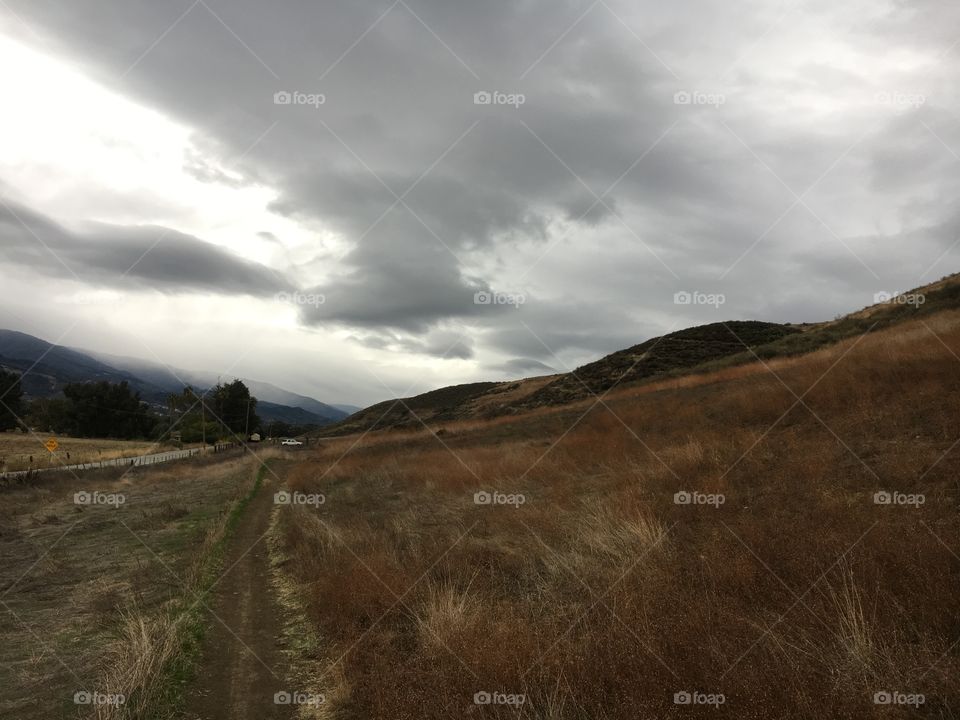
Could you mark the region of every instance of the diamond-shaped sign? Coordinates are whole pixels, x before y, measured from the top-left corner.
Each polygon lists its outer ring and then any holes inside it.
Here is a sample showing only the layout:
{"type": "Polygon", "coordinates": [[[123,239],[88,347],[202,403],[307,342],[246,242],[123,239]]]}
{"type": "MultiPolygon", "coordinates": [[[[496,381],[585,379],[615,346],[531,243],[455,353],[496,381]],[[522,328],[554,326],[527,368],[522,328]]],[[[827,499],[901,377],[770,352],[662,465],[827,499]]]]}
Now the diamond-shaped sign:
{"type": "Polygon", "coordinates": [[[58,446],[58,442],[55,438],[51,438],[46,441],[45,446],[48,450],[48,451],[52,453],[57,450],[58,446]]]}

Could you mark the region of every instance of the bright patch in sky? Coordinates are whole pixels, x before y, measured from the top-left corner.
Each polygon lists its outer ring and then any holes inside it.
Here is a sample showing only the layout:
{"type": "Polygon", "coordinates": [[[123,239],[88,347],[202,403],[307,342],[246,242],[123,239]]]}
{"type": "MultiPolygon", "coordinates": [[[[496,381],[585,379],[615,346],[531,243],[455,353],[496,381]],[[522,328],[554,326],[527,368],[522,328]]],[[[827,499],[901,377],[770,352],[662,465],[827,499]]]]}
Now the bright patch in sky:
{"type": "Polygon", "coordinates": [[[192,141],[191,129],[98,85],[65,65],[0,34],[0,79],[11,102],[0,115],[0,176],[5,192],[68,225],[91,220],[108,223],[165,225],[225,247],[249,259],[272,266],[285,265],[293,258],[281,247],[257,237],[257,232],[271,232],[288,249],[306,245],[314,251],[318,235],[265,210],[277,194],[267,187],[201,181],[185,170],[185,161],[198,160],[233,182],[243,178],[235,169],[221,166],[218,158],[202,157],[192,141]]]}

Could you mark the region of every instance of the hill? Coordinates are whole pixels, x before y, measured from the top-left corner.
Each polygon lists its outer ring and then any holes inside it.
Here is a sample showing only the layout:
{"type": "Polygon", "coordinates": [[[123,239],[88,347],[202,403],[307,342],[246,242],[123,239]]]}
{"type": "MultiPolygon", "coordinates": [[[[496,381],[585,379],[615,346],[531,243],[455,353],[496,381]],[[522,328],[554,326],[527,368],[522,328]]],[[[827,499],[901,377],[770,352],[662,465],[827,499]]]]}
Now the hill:
{"type": "Polygon", "coordinates": [[[943,310],[960,308],[960,274],[955,274],[830,321],[813,323],[793,324],[733,320],[689,328],[650,339],[577,368],[571,372],[507,382],[481,382],[442,388],[413,397],[381,402],[324,428],[319,434],[326,436],[341,435],[378,429],[408,429],[455,420],[483,419],[529,411],[538,408],[562,405],[602,394],[614,387],[624,387],[655,379],[702,372],[764,359],[803,354],[857,335],[891,326],[911,319],[927,317],[943,310]]]}

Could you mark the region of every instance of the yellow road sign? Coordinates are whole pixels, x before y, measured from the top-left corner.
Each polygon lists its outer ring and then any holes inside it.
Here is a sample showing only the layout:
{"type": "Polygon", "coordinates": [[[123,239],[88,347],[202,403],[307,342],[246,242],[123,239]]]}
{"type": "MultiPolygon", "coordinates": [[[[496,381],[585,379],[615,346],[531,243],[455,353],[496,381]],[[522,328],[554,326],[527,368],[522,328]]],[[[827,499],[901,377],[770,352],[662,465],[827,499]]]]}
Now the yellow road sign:
{"type": "Polygon", "coordinates": [[[46,441],[45,446],[48,450],[48,451],[52,453],[57,450],[58,446],[58,442],[55,438],[51,438],[46,441]]]}

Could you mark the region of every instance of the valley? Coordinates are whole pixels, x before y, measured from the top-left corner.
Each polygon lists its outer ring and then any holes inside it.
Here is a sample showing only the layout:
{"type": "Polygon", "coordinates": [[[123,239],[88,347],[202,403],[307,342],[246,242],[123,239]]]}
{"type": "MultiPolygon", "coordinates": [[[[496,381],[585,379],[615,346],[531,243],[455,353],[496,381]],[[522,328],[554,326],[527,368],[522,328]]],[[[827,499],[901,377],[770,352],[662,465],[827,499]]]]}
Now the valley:
{"type": "MultiPolygon", "coordinates": [[[[185,461],[174,466],[56,476],[4,490],[4,556],[15,558],[3,588],[8,638],[57,619],[57,628],[31,656],[30,644],[8,644],[5,706],[23,717],[68,717],[74,685],[130,699],[122,705],[91,708],[92,717],[213,718],[228,706],[232,717],[348,718],[572,717],[772,716],[785,704],[811,718],[828,706],[833,718],[947,716],[958,701],[954,586],[960,581],[956,477],[960,467],[960,307],[886,321],[882,306],[866,314],[874,324],[831,343],[811,337],[812,350],[769,351],[813,328],[747,347],[752,360],[703,342],[698,365],[678,364],[641,377],[606,359],[621,380],[598,387],[585,377],[575,400],[477,413],[492,398],[522,400],[580,378],[578,373],[500,387],[490,384],[447,389],[399,404],[419,423],[336,435],[296,453],[266,446],[226,458],[185,461]],[[72,492],[90,488],[128,495],[120,507],[71,507],[72,492]],[[65,571],[91,542],[108,550],[92,575],[65,571]],[[19,700],[34,682],[50,687],[54,697],[31,710],[19,700]],[[914,699],[913,704],[891,709],[874,700],[887,692],[914,699]],[[57,569],[60,593],[41,602],[57,569]],[[98,624],[84,623],[95,603],[98,624]],[[62,615],[64,597],[77,615],[62,615]]],[[[652,356],[647,352],[625,351],[635,365],[652,356]]]]}

